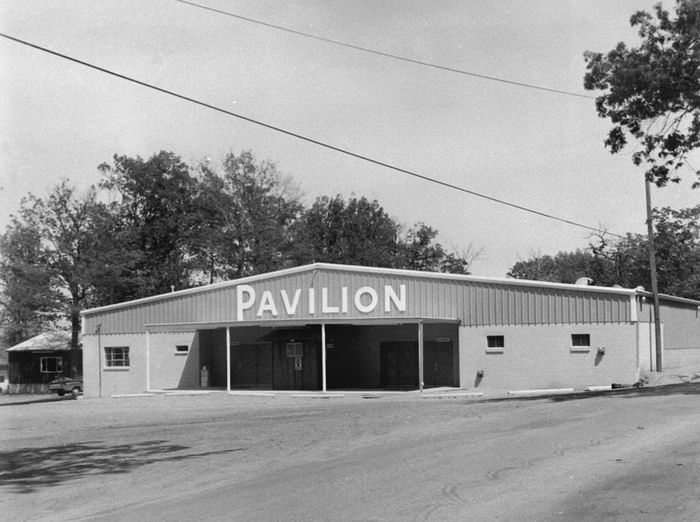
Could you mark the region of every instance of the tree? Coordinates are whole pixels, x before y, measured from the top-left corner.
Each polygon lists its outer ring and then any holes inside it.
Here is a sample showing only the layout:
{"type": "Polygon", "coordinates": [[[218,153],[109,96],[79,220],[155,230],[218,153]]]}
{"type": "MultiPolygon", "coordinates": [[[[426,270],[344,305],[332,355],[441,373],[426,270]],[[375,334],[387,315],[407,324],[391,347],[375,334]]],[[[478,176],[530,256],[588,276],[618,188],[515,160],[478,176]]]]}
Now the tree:
{"type": "Polygon", "coordinates": [[[367,266],[392,267],[397,253],[397,242],[398,226],[383,209],[376,200],[370,201],[363,197],[359,198],[353,197],[346,201],[338,194],[334,199],[326,196],[318,198],[312,206],[302,213],[292,232],[295,247],[294,264],[303,264],[311,262],[326,262],[367,266]]]}
{"type": "Polygon", "coordinates": [[[134,298],[167,292],[174,288],[183,288],[189,286],[188,250],[194,228],[193,218],[197,183],[188,166],[178,156],[171,152],[162,151],[146,159],[115,155],[112,166],[106,163],[98,166],[104,177],[100,187],[113,191],[119,196],[114,208],[117,213],[115,217],[124,247],[132,252],[132,271],[133,284],[131,295],[121,297],[134,298]]]}
{"type": "Polygon", "coordinates": [[[0,325],[3,331],[3,340],[11,346],[41,333],[44,329],[53,327],[60,316],[60,295],[56,292],[53,274],[46,269],[41,236],[37,222],[23,222],[13,216],[12,221],[0,239],[0,306],[0,325]]]}
{"type": "Polygon", "coordinates": [[[589,277],[598,284],[602,284],[599,280],[599,276],[594,267],[594,257],[590,252],[579,249],[573,252],[559,252],[554,256],[532,253],[529,259],[518,261],[508,272],[506,276],[521,279],[525,279],[567,283],[575,283],[580,277],[589,277]]]}
{"type": "Polygon", "coordinates": [[[276,270],[288,264],[292,247],[290,228],[297,218],[302,208],[296,189],[289,179],[284,179],[273,162],[266,161],[258,162],[251,151],[243,151],[239,156],[229,152],[223,163],[223,176],[217,173],[207,165],[201,166],[196,207],[196,233],[192,243],[197,267],[203,273],[208,273],[210,283],[216,279],[238,277],[276,270]]]}
{"type": "MultiPolygon", "coordinates": [[[[619,153],[627,144],[629,136],[640,142],[639,149],[633,152],[632,158],[635,165],[644,165],[646,178],[662,187],[670,181],[679,182],[678,169],[688,164],[687,157],[700,143],[700,0],[676,0],[675,18],[659,4],[655,7],[656,18],[644,11],[639,11],[632,16],[630,22],[633,27],[637,27],[641,42],[640,47],[629,47],[622,41],[606,55],[588,51],[584,54],[587,66],[584,82],[585,89],[606,91],[595,100],[598,116],[610,119],[613,124],[605,143],[612,153],[619,153]]],[[[693,188],[700,187],[700,181],[693,182],[693,188]]],[[[700,180],[700,169],[694,173],[700,180]]]]}
{"type": "MultiPolygon", "coordinates": [[[[624,238],[612,240],[605,234],[596,234],[585,251],[560,252],[553,256],[532,255],[530,259],[516,263],[507,274],[511,277],[569,283],[573,282],[579,277],[591,277],[595,285],[606,286],[619,285],[627,288],[650,287],[651,277],[647,256],[648,248],[646,236],[641,234],[627,234],[624,238]]],[[[676,210],[666,207],[653,209],[653,219],[657,232],[658,283],[660,292],[685,298],[700,299],[700,205],[691,208],[676,210]]]]}
{"type": "MultiPolygon", "coordinates": [[[[61,317],[68,320],[72,332],[71,349],[78,349],[81,325],[80,314],[90,300],[97,274],[105,274],[109,269],[104,255],[111,250],[107,245],[112,244],[115,237],[104,233],[103,224],[108,213],[105,206],[97,201],[95,188],[91,188],[82,196],[76,195],[74,188],[64,181],[53,189],[46,199],[29,196],[23,200],[18,213],[4,234],[2,243],[3,253],[2,277],[5,284],[6,310],[10,311],[9,331],[25,338],[35,334],[61,317]]],[[[70,371],[75,376],[77,368],[74,363],[70,371]]]]}
{"type": "Polygon", "coordinates": [[[409,229],[406,235],[398,241],[398,255],[395,264],[396,268],[403,268],[413,270],[449,273],[470,274],[469,267],[479,256],[482,251],[473,249],[471,244],[463,254],[446,251],[440,243],[434,242],[439,232],[420,221],[409,229]]]}

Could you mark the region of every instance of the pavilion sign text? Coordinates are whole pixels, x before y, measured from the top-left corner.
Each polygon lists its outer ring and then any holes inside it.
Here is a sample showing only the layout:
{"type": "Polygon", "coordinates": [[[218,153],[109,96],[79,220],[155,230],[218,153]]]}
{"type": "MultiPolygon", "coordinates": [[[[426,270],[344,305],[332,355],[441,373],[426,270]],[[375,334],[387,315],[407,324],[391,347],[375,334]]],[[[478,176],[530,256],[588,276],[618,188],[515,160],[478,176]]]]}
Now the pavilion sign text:
{"type": "Polygon", "coordinates": [[[243,321],[245,310],[254,310],[257,317],[262,318],[266,316],[276,318],[282,312],[291,317],[305,312],[309,315],[325,315],[347,314],[352,306],[358,313],[367,314],[374,312],[379,309],[386,313],[406,311],[406,286],[402,284],[398,287],[398,292],[390,285],[385,285],[379,290],[369,286],[364,286],[351,293],[347,287],[340,287],[339,297],[333,300],[327,287],[302,289],[298,288],[290,292],[282,289],[275,293],[269,290],[264,290],[259,295],[251,285],[237,285],[236,290],[236,316],[238,321],[243,321]],[[302,304],[302,296],[305,292],[306,298],[302,304]]]}

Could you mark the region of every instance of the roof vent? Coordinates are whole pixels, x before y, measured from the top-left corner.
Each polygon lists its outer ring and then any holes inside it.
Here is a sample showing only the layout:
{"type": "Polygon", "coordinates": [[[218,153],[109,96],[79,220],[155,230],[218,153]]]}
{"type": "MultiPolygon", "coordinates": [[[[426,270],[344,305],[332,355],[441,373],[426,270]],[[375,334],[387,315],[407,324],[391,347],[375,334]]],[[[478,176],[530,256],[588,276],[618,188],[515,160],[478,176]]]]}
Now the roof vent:
{"type": "Polygon", "coordinates": [[[583,286],[587,286],[592,285],[593,281],[592,278],[588,277],[582,277],[578,279],[577,279],[575,283],[576,285],[583,286]]]}

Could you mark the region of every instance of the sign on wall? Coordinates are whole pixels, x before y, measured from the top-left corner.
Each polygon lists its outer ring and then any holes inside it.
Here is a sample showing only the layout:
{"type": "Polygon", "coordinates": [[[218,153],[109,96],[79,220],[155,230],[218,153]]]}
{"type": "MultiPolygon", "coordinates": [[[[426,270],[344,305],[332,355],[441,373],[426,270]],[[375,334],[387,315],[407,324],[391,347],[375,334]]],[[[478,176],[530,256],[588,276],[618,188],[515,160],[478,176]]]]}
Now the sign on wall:
{"type": "Polygon", "coordinates": [[[299,288],[289,293],[283,288],[277,294],[269,290],[264,290],[259,293],[250,285],[237,285],[236,290],[236,319],[243,322],[245,311],[254,311],[257,318],[269,317],[276,318],[283,312],[288,318],[303,314],[329,316],[349,313],[350,308],[362,314],[369,314],[379,310],[387,314],[406,311],[406,286],[401,284],[397,292],[392,285],[385,285],[379,290],[369,286],[364,286],[351,293],[348,287],[341,287],[338,300],[333,301],[328,287],[306,289],[306,292],[299,288]],[[303,293],[306,299],[302,302],[303,293]]]}

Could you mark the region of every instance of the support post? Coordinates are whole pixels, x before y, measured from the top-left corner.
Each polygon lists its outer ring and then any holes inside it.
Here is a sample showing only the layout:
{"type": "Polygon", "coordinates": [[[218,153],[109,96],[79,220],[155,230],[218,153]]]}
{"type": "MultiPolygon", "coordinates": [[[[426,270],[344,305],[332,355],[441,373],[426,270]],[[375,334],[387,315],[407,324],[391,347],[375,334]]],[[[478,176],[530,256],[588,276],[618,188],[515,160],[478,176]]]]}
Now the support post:
{"type": "Polygon", "coordinates": [[[151,391],[150,370],[150,332],[146,328],[146,391],[149,392],[151,391]]]}
{"type": "Polygon", "coordinates": [[[102,397],[102,377],[103,371],[102,361],[101,332],[101,322],[96,328],[98,351],[98,397],[102,397]]]}
{"type": "Polygon", "coordinates": [[[326,333],[325,324],[321,322],[321,340],[322,370],[322,391],[325,392],[327,391],[327,373],[326,364],[327,360],[326,347],[326,333]]]}
{"type": "Polygon", "coordinates": [[[419,320],[418,327],[418,361],[419,387],[419,391],[422,392],[424,388],[424,341],[423,322],[419,320]]]}
{"type": "Polygon", "coordinates": [[[226,372],[227,392],[231,392],[231,354],[230,352],[231,348],[231,344],[230,327],[226,327],[226,372]]]}
{"type": "Polygon", "coordinates": [[[661,329],[660,308],[658,292],[658,287],[654,238],[654,231],[652,215],[651,193],[650,180],[645,178],[646,207],[650,269],[653,300],[654,320],[655,340],[656,368],[657,373],[662,371],[662,340],[661,329]]]}

